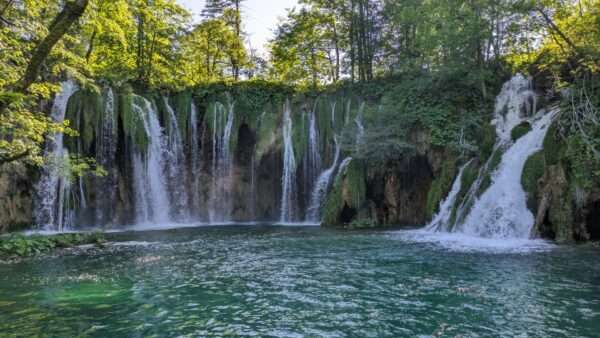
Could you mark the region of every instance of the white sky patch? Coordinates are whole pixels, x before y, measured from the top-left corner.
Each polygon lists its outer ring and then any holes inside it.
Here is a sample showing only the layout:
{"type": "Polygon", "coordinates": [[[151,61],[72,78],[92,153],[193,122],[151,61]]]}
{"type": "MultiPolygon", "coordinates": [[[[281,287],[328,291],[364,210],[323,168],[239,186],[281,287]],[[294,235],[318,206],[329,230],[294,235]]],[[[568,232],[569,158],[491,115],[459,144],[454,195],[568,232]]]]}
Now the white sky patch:
{"type": "MultiPolygon", "coordinates": [[[[280,17],[284,17],[286,13],[286,9],[298,6],[297,0],[246,0],[242,5],[244,29],[248,36],[249,42],[252,48],[257,49],[264,57],[266,54],[266,45],[270,39],[272,39],[274,30],[278,22],[280,17]]],[[[176,0],[182,5],[191,11],[194,15],[195,21],[199,21],[201,12],[205,4],[205,0],[176,0]]]]}

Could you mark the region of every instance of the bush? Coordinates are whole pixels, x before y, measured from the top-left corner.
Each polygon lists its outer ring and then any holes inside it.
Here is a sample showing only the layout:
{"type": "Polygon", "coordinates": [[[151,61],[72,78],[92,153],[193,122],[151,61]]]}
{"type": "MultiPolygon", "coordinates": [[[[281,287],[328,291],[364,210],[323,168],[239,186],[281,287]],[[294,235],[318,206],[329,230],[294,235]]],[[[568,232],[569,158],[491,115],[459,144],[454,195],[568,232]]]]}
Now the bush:
{"type": "Polygon", "coordinates": [[[49,236],[38,235],[26,236],[20,234],[7,236],[0,238],[0,257],[5,256],[13,256],[22,257],[31,256],[52,250],[56,248],[66,248],[89,244],[95,244],[100,245],[105,242],[104,236],[99,233],[88,233],[84,234],[76,233],[70,234],[61,234],[49,236]]]}

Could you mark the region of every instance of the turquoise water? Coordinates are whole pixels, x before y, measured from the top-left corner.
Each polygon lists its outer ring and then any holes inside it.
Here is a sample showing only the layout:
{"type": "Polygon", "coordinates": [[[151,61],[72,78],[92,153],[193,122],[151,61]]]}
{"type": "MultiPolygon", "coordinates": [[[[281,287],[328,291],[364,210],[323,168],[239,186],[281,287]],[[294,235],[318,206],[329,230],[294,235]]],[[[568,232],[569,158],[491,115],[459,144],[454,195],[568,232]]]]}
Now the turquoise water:
{"type": "Polygon", "coordinates": [[[444,238],[430,238],[409,232],[342,232],[311,227],[227,226],[115,234],[110,235],[112,244],[105,248],[81,248],[9,264],[0,264],[0,336],[103,337],[157,337],[243,335],[282,337],[429,337],[597,337],[600,333],[600,249],[594,246],[562,247],[538,244],[526,249],[481,247],[473,249],[444,238]]]}

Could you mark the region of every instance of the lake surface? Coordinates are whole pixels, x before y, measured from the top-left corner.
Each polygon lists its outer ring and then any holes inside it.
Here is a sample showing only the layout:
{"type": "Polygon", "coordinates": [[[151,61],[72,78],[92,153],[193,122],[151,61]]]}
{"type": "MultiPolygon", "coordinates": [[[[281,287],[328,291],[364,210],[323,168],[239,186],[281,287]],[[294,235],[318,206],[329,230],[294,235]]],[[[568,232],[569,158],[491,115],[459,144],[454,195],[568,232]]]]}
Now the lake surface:
{"type": "Polygon", "coordinates": [[[308,227],[254,226],[207,227],[110,234],[111,244],[104,248],[80,248],[13,263],[0,263],[0,336],[105,337],[159,337],[241,335],[284,337],[516,337],[597,337],[600,333],[600,248],[592,245],[559,247],[537,242],[508,245],[484,242],[471,247],[468,239],[426,235],[416,232],[347,232],[308,227]]]}

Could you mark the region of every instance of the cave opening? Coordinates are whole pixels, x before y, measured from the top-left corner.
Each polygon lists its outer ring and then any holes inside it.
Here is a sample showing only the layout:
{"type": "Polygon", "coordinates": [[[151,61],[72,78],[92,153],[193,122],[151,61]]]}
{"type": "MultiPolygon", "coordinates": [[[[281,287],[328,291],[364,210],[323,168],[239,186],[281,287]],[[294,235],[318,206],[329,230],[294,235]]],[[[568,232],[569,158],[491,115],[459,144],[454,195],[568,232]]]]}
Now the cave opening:
{"type": "Polygon", "coordinates": [[[241,166],[245,167],[249,167],[252,163],[252,158],[256,142],[256,136],[246,122],[239,127],[238,132],[238,142],[235,155],[236,157],[236,162],[241,166]]]}
{"type": "Polygon", "coordinates": [[[590,212],[587,217],[586,222],[586,226],[591,240],[596,241],[600,240],[600,200],[593,202],[590,212]]]}
{"type": "Polygon", "coordinates": [[[346,203],[344,203],[344,207],[342,209],[340,217],[342,224],[348,224],[353,221],[356,216],[357,212],[356,209],[352,208],[346,203]]]}

